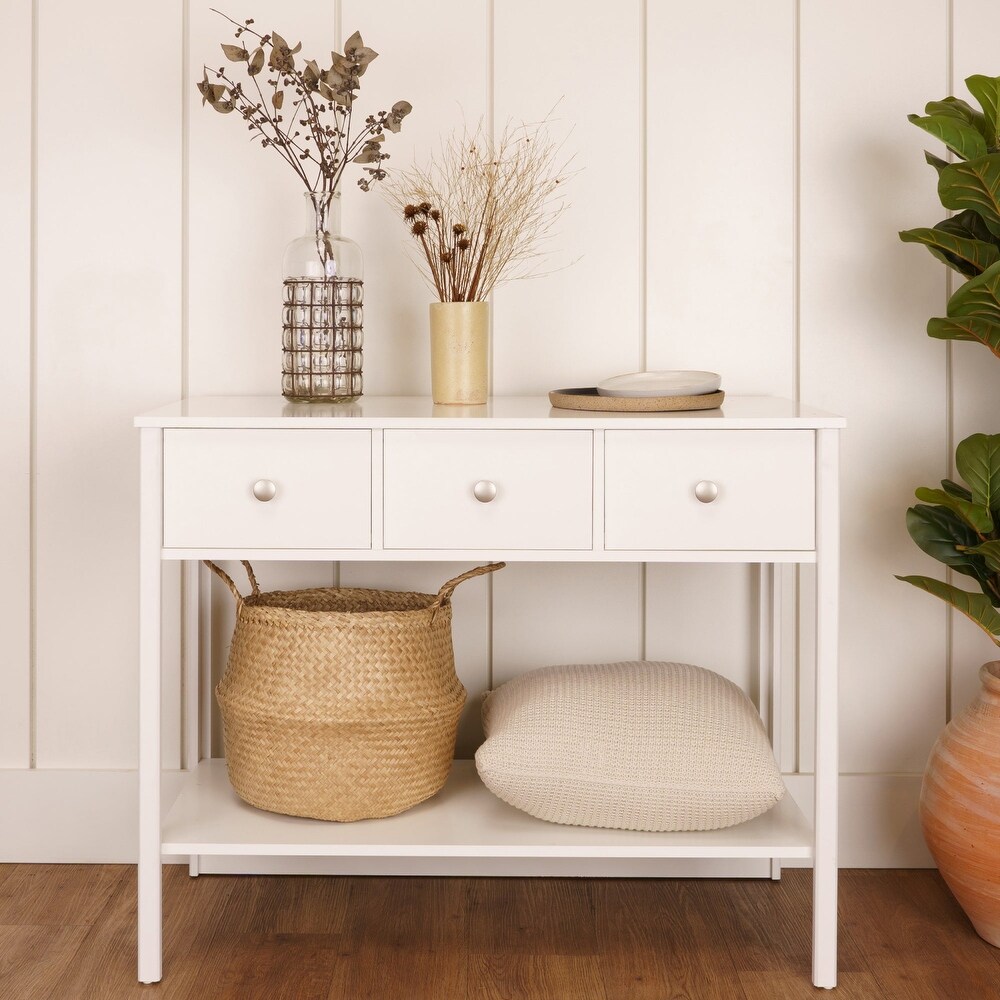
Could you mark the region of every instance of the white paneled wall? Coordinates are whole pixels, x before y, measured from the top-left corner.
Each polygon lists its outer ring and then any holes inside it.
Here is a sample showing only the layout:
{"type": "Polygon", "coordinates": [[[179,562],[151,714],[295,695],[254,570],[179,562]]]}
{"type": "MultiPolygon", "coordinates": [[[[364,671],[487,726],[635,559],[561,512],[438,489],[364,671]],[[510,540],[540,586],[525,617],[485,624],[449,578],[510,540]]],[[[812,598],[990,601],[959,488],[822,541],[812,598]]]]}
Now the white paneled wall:
{"type": "Polygon", "coordinates": [[[33,224],[32,179],[34,134],[31,90],[34,56],[34,45],[31,4],[21,0],[7,8],[5,21],[20,43],[12,48],[12,77],[22,83],[21,99],[0,102],[0,133],[7,137],[6,154],[0,158],[0,218],[4,219],[0,248],[0,296],[5,304],[4,335],[0,340],[4,360],[0,365],[0,454],[7,484],[0,502],[0,633],[5,639],[0,668],[0,768],[29,767],[32,761],[31,742],[32,687],[31,680],[31,542],[32,538],[31,495],[32,414],[33,324],[32,241],[33,224]]]}
{"type": "Polygon", "coordinates": [[[178,4],[163,4],[154,33],[145,9],[126,0],[108,0],[82,17],[71,0],[48,0],[36,6],[37,58],[35,97],[37,223],[34,243],[37,302],[35,322],[34,440],[35,748],[38,767],[131,767],[136,753],[134,656],[137,644],[136,554],[138,489],[135,434],[126,417],[134,409],[176,396],[181,388],[181,75],[182,17],[178,4]],[[143,52],[143,77],[124,81],[121,55],[133,51],[143,52]]]}
{"type": "MultiPolygon", "coordinates": [[[[758,6],[730,0],[548,0],[259,0],[230,12],[322,55],[356,27],[380,54],[363,79],[364,112],[407,98],[415,110],[387,145],[393,168],[424,157],[453,126],[538,120],[551,110],[574,168],[555,262],[573,265],[499,290],[494,299],[493,383],[496,394],[535,393],[641,367],[718,369],[729,392],[781,394],[844,413],[843,751],[845,864],[920,864],[924,859],[914,820],[919,774],[938,728],[973,695],[977,664],[991,653],[973,629],[891,575],[934,569],[907,539],[902,516],[914,486],[945,476],[955,441],[974,430],[997,430],[996,365],[975,345],[946,346],[924,337],[924,324],[946,301],[945,270],[917,247],[899,245],[895,231],[940,219],[933,174],[921,161],[925,140],[904,118],[975,72],[999,74],[1000,7],[991,0],[779,0],[758,6]]],[[[137,445],[131,415],[180,395],[278,392],[280,257],[305,224],[304,197],[283,163],[249,145],[246,128],[203,107],[195,86],[203,61],[218,67],[230,30],[206,3],[93,0],[84,13],[68,0],[7,0],[14,95],[0,106],[5,147],[0,188],[0,290],[5,306],[0,384],[0,447],[6,474],[0,497],[0,792],[22,809],[18,827],[0,825],[0,857],[126,859],[132,850],[130,783],[113,774],[135,766],[137,445]],[[114,799],[81,824],[62,814],[66,784],[114,799]],[[142,76],[123,78],[124,53],[142,59],[142,76]]],[[[757,651],[757,574],[748,566],[521,565],[463,586],[456,598],[456,655],[471,698],[460,733],[460,752],[475,750],[479,692],[541,663],[645,657],[699,661],[754,689],[757,651]]],[[[406,257],[406,232],[376,193],[362,195],[350,178],[343,195],[345,231],[363,245],[366,261],[366,390],[375,395],[428,391],[427,290],[406,257]]],[[[808,569],[783,573],[785,606],[802,610],[799,627],[786,628],[782,760],[796,794],[809,795],[811,684],[791,653],[811,640],[808,569]]],[[[264,587],[335,583],[435,590],[459,564],[261,565],[264,587]]],[[[169,765],[180,763],[181,685],[175,639],[167,650],[165,750],[169,765]]],[[[215,673],[223,666],[233,608],[228,591],[212,588],[215,673]]],[[[168,622],[176,622],[181,585],[170,569],[168,622]]]]}
{"type": "Polygon", "coordinates": [[[923,161],[921,135],[904,116],[948,91],[947,4],[937,0],[912,0],[904,5],[864,0],[801,4],[800,67],[799,301],[800,381],[802,399],[848,414],[850,429],[844,440],[842,467],[843,544],[842,661],[842,769],[850,772],[923,770],[933,734],[945,723],[946,609],[892,578],[892,572],[935,571],[929,559],[917,553],[906,532],[902,513],[915,485],[944,474],[948,448],[945,346],[924,336],[925,321],[944,307],[945,269],[930,257],[898,242],[897,230],[938,221],[943,214],[936,196],[936,175],[923,161]]]}

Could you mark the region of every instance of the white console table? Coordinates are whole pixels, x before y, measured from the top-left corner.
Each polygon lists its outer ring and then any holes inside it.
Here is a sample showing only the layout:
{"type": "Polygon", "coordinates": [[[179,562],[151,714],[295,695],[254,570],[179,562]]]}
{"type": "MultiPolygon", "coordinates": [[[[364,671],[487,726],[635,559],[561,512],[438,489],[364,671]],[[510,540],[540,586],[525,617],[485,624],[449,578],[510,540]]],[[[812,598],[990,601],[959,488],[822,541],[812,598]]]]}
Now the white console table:
{"type": "MultiPolygon", "coordinates": [[[[553,409],[544,397],[499,397],[480,407],[434,406],[427,397],[369,398],[343,405],[293,405],[278,397],[185,399],[136,418],[141,437],[138,976],[145,984],[161,979],[161,859],[162,855],[429,858],[771,858],[799,858],[813,861],[813,983],[830,989],[836,985],[837,913],[837,801],[838,445],[843,419],[781,399],[731,396],[719,410],[655,414],[596,413],[553,409]],[[161,815],[161,560],[187,560],[194,579],[202,558],[220,559],[700,562],[759,563],[765,587],[776,563],[816,563],[815,810],[810,823],[788,795],[774,810],[744,825],[706,833],[638,833],[556,826],[525,816],[491,796],[477,781],[471,762],[458,762],[440,795],[395,818],[340,825],[254,811],[234,797],[221,761],[197,760],[197,737],[187,741],[191,779],[166,815],[161,815]]],[[[761,684],[761,713],[775,718],[773,677],[761,684]]],[[[185,685],[197,720],[197,677],[185,685]]]]}

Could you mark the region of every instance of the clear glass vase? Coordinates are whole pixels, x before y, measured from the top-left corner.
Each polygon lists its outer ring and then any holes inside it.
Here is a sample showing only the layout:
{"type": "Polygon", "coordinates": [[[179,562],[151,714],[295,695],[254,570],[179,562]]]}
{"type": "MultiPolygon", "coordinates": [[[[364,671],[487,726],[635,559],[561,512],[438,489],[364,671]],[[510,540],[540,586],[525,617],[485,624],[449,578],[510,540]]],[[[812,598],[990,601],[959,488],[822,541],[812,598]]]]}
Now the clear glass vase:
{"type": "Polygon", "coordinates": [[[336,192],[306,192],[308,219],[305,235],[291,242],[285,252],[283,266],[282,394],[289,399],[313,402],[345,402],[356,400],[363,392],[362,358],[363,348],[363,262],[360,246],[340,234],[340,195],[336,192]]]}

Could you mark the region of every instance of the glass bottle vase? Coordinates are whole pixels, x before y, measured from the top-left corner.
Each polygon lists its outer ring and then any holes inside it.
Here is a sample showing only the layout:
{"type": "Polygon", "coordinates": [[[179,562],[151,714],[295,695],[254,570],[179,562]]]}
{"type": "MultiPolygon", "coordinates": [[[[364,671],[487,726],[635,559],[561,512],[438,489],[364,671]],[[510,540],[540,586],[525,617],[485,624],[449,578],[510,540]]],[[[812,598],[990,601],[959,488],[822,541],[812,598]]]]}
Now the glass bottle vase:
{"type": "Polygon", "coordinates": [[[340,196],[338,192],[306,192],[308,221],[305,234],[288,245],[283,260],[282,365],[282,393],[288,399],[313,402],[349,402],[363,395],[363,262],[360,246],[340,234],[340,196]]]}

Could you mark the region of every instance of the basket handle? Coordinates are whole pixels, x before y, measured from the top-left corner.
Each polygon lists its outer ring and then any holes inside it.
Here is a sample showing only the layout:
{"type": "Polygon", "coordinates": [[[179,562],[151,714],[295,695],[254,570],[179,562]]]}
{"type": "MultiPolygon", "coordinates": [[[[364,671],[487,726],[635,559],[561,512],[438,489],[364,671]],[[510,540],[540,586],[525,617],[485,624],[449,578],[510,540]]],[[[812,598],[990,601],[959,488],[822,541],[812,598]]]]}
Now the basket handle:
{"type": "Polygon", "coordinates": [[[497,562],[477,567],[462,574],[446,582],[440,589],[430,608],[436,610],[448,602],[457,586],[466,580],[494,572],[507,566],[506,562],[497,562]]]}
{"type": "MultiPolygon", "coordinates": [[[[228,587],[237,601],[237,606],[241,605],[244,599],[231,577],[218,565],[208,560],[203,560],[204,564],[218,576],[228,587]]],[[[260,588],[251,565],[247,560],[240,561],[246,572],[252,588],[252,597],[260,594],[260,588]]]]}

